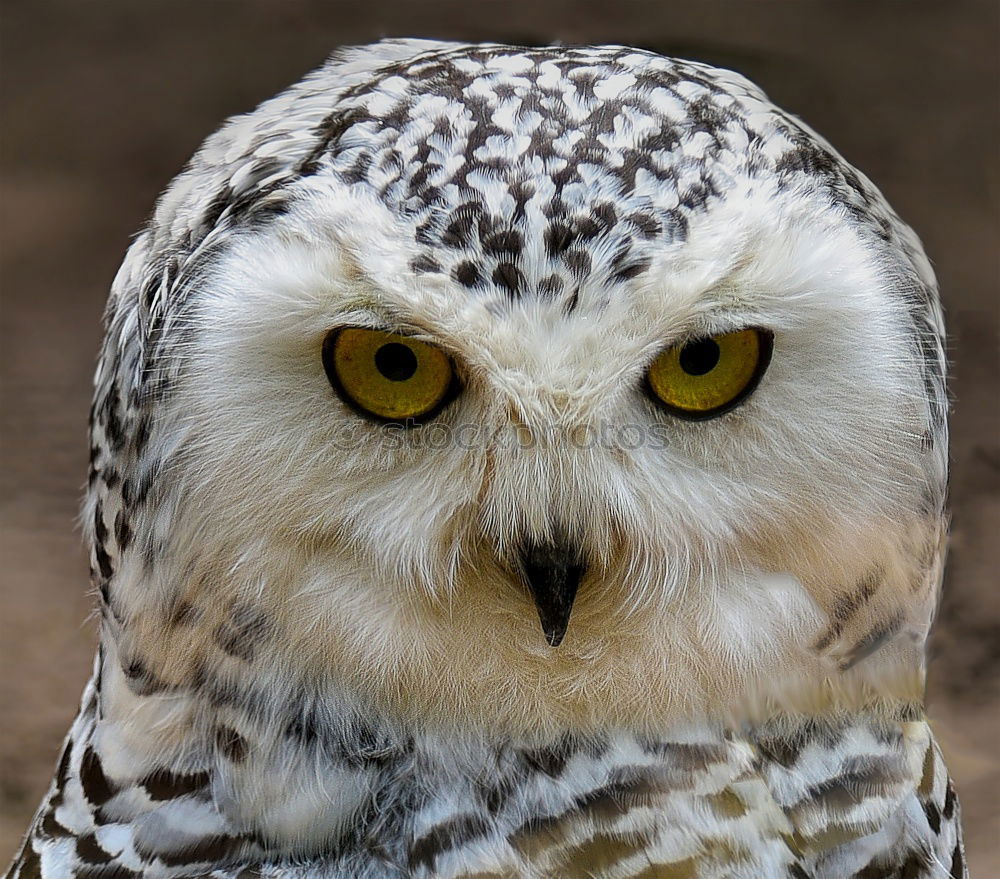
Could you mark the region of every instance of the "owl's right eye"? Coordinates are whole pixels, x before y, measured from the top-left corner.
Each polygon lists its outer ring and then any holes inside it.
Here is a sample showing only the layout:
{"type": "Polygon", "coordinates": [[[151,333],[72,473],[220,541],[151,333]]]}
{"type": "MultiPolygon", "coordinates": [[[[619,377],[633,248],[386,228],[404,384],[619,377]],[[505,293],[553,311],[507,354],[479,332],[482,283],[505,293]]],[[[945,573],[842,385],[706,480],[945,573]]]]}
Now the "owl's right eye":
{"type": "Polygon", "coordinates": [[[460,388],[450,358],[436,346],[403,335],[365,328],[341,328],[330,332],[324,341],[322,352],[323,364],[330,383],[346,403],[362,414],[391,423],[418,423],[434,415],[457,394],[460,388]]]}

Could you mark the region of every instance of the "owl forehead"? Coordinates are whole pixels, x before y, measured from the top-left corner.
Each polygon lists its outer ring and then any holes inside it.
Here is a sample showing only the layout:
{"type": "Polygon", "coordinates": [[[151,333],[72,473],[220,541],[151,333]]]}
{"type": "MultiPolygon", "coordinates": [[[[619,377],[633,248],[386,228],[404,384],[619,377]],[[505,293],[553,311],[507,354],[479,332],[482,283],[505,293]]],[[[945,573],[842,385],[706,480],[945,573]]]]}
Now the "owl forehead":
{"type": "Polygon", "coordinates": [[[378,76],[348,92],[325,124],[325,134],[308,170],[329,173],[344,184],[375,195],[407,229],[410,270],[418,274],[444,273],[470,292],[555,298],[573,307],[589,289],[607,293],[647,270],[654,252],[686,240],[693,215],[705,212],[743,177],[792,147],[769,107],[737,76],[631,49],[520,49],[496,46],[480,46],[423,56],[382,70],[378,76]]]}
{"type": "MultiPolygon", "coordinates": [[[[146,357],[184,352],[160,324],[190,326],[212,275],[238,300],[247,290],[290,289],[319,261],[345,259],[344,308],[384,305],[419,328],[453,327],[458,338],[520,316],[519,325],[559,333],[564,316],[598,319],[605,334],[616,314],[627,336],[674,337],[697,305],[690,296],[710,290],[751,254],[744,245],[754,237],[779,237],[783,253],[790,233],[828,222],[883,240],[921,269],[919,249],[870,185],[810,131],[772,105],[752,83],[731,72],[624,47],[522,48],[497,45],[442,46],[389,64],[382,44],[367,49],[359,71],[356,55],[334,58],[327,66],[212,136],[161,200],[149,229],[123,269],[121,285],[134,284],[135,298],[154,344],[146,357]],[[285,249],[282,242],[301,237],[303,249],[285,249]],[[754,206],[754,218],[741,211],[742,203],[754,206]]],[[[915,321],[926,324],[933,290],[912,299],[915,321]]],[[[310,289],[327,290],[326,273],[310,289]]],[[[284,308],[285,293],[275,298],[274,309],[284,308]]]]}

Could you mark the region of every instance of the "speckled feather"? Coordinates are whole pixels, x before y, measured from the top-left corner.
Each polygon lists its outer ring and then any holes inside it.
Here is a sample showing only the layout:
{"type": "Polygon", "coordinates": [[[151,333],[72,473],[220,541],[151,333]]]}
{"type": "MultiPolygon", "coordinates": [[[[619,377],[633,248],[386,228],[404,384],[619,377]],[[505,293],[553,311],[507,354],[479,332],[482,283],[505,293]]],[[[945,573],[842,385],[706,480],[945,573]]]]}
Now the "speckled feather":
{"type": "MultiPolygon", "coordinates": [[[[939,587],[947,447],[942,320],[933,275],[918,241],[871,185],[817,136],[737,74],[622,47],[528,49],[387,40],[338,54],[323,69],[215,133],[167,191],[114,282],[93,411],[88,526],[102,617],[102,649],[51,787],[12,870],[12,877],[404,877],[720,878],[965,877],[956,796],[913,691],[898,683],[897,666],[922,677],[923,642],[939,587]],[[859,560],[784,634],[816,662],[814,711],[769,691],[749,709],[730,698],[718,713],[709,700],[660,724],[598,707],[579,728],[565,719],[512,733],[486,719],[420,723],[401,707],[407,678],[387,678],[384,696],[351,677],[326,674],[281,645],[313,621],[265,597],[285,574],[249,575],[231,594],[219,585],[255,559],[250,537],[201,542],[211,519],[179,538],[176,524],[193,515],[182,469],[197,458],[199,430],[176,415],[198,370],[192,366],[210,288],[236,243],[265,232],[280,250],[283,224],[305,217],[317,229],[328,221],[315,206],[328,187],[385,219],[389,245],[379,250],[382,225],[357,218],[374,243],[371,266],[357,248],[344,247],[345,277],[368,288],[392,272],[473,301],[496,320],[538,301],[557,314],[598,319],[656,273],[661,251],[681,252],[697,228],[734,198],[798,199],[881,251],[880,272],[891,279],[921,390],[909,456],[920,461],[902,539],[859,560]],[[839,702],[841,680],[861,697],[839,702]]],[[[277,571],[296,565],[279,541],[264,548],[277,571]]],[[[211,485],[212,472],[193,466],[194,477],[211,485]]],[[[760,686],[756,670],[735,687],[760,686]]],[[[309,590],[291,575],[296,599],[309,590]]]]}
{"type": "MultiPolygon", "coordinates": [[[[241,833],[214,803],[216,779],[209,763],[178,770],[150,767],[110,780],[93,743],[99,693],[92,683],[68,739],[54,783],[12,876],[177,876],[460,877],[670,877],[754,879],[761,877],[965,876],[956,797],[925,721],[858,718],[824,720],[739,731],[704,728],[657,740],[622,732],[581,741],[568,737],[546,748],[484,742],[448,743],[434,737],[375,742],[366,738],[338,742],[341,765],[368,773],[372,802],[330,852],[309,859],[267,857],[267,842],[258,834],[241,833]]],[[[218,743],[226,759],[240,761],[244,745],[232,731],[218,743]]]]}

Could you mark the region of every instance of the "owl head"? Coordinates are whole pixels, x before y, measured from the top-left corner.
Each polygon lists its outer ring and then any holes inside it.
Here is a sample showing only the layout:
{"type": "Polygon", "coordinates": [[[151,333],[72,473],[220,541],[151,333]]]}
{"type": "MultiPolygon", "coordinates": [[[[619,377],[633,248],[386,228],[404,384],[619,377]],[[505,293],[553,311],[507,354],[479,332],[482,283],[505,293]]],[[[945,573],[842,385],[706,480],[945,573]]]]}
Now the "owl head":
{"type": "Polygon", "coordinates": [[[239,688],[341,694],[415,723],[523,731],[618,725],[651,728],[673,719],[919,696],[923,644],[937,586],[946,454],[941,320],[933,275],[918,242],[869,182],[802,123],[773,106],[753,84],[731,72],[622,47],[540,48],[392,41],[340,54],[303,81],[213,134],[167,191],[114,281],[93,414],[93,463],[86,511],[107,650],[124,693],[239,688]]]}

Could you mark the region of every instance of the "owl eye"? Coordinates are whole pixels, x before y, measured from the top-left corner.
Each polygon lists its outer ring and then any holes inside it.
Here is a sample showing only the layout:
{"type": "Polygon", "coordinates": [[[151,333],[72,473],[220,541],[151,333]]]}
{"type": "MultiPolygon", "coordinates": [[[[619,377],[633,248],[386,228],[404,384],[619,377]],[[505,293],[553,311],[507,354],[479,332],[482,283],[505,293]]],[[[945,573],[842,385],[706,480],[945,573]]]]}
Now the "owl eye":
{"type": "Polygon", "coordinates": [[[330,383],[345,402],[363,414],[391,422],[419,422],[434,415],[457,394],[459,387],[450,358],[435,346],[405,336],[377,330],[358,328],[343,328],[329,332],[324,342],[322,354],[324,367],[330,383]]]}
{"type": "Polygon", "coordinates": [[[673,414],[691,420],[707,419],[723,414],[738,405],[755,389],[768,365],[771,356],[773,336],[766,330],[750,328],[739,331],[698,338],[665,350],[654,361],[647,372],[647,382],[650,393],[673,414]]]}

